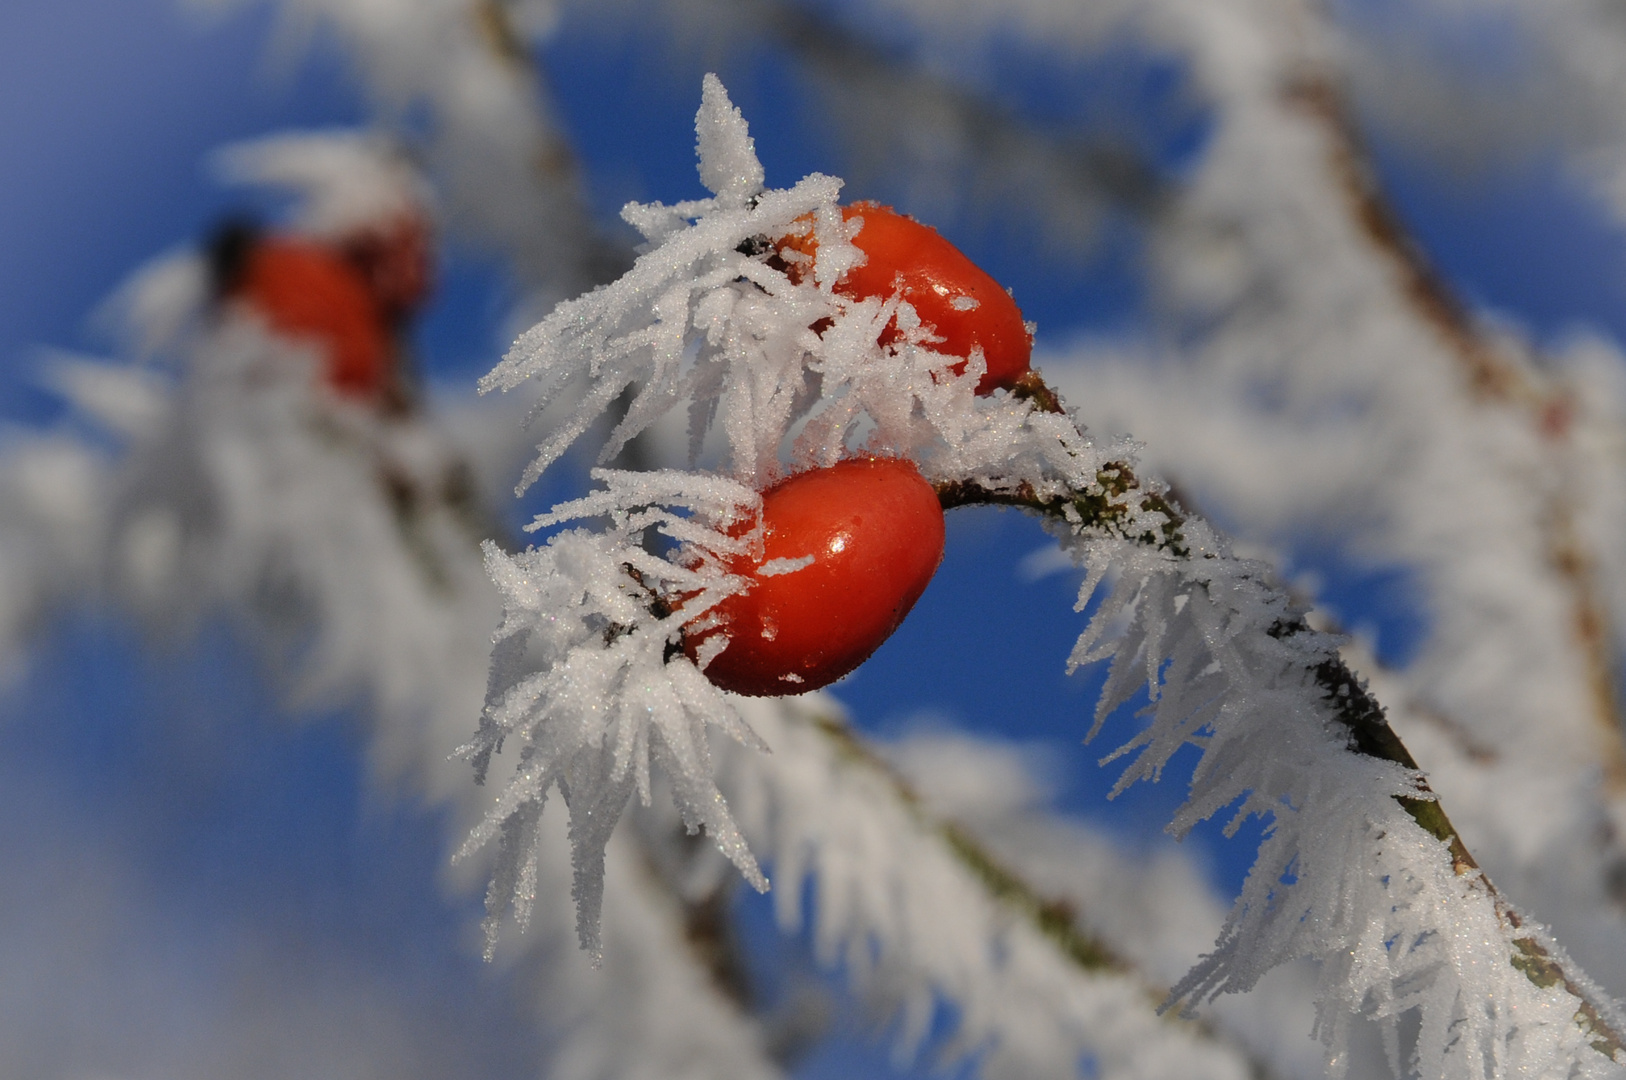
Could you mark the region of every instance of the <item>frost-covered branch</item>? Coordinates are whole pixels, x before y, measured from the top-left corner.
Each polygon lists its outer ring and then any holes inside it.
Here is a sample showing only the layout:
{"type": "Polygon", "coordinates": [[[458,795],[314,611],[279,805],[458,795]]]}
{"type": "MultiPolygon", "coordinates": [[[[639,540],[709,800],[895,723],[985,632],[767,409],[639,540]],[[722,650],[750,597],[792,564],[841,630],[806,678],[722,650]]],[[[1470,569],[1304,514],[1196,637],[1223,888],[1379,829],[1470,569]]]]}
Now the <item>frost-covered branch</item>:
{"type": "MultiPolygon", "coordinates": [[[[1054,799],[1075,784],[1049,740],[976,734],[928,723],[876,744],[876,750],[906,779],[926,814],[976,838],[1057,911],[1069,911],[1079,927],[1111,944],[1150,983],[1164,989],[1175,984],[1223,926],[1229,901],[1217,893],[1201,865],[1203,853],[1148,838],[1129,840],[1108,822],[1057,810],[1054,799]]],[[[1305,962],[1276,970],[1246,995],[1224,996],[1203,1008],[1202,1022],[1226,1041],[1250,1051],[1257,1076],[1320,1078],[1326,1074],[1321,1045],[1307,1035],[1314,1018],[1314,966],[1305,962]]],[[[1363,1047],[1352,1069],[1358,1074],[1376,1062],[1375,1047],[1363,1047]]]]}
{"type": "MultiPolygon", "coordinates": [[[[1611,987],[1621,986],[1619,910],[1621,739],[1612,702],[1621,590],[1619,471],[1622,417],[1619,348],[1596,336],[1538,358],[1510,332],[1464,311],[1375,195],[1364,152],[1333,106],[1346,79],[1372,77],[1319,7],[1294,0],[1121,4],[967,3],[954,21],[937,19],[933,7],[902,0],[886,7],[909,18],[937,62],[973,49],[997,27],[1034,48],[1083,60],[1122,34],[1182,63],[1193,93],[1209,103],[1213,124],[1193,168],[1152,221],[1152,289],[1161,318],[1132,340],[1090,341],[1055,350],[1042,362],[1096,430],[1130,431],[1147,442],[1145,464],[1193,492],[1247,542],[1307,556],[1325,555],[1420,585],[1417,620],[1429,626],[1399,694],[1386,699],[1477,852],[1508,894],[1547,913],[1569,940],[1588,942],[1589,961],[1611,987]],[[1457,752],[1448,740],[1411,734],[1410,719],[1430,715],[1499,753],[1495,763],[1457,752]],[[1476,385],[1510,387],[1494,397],[1476,385]]],[[[1553,59],[1605,87],[1619,70],[1617,28],[1593,5],[1556,8],[1511,3],[1488,6],[1566,40],[1553,59]]]]}
{"type": "MultiPolygon", "coordinates": [[[[1488,404],[1516,407],[1551,446],[1549,455],[1561,462],[1575,454],[1569,445],[1574,436],[1572,389],[1538,370],[1529,354],[1507,340],[1495,340],[1430,263],[1383,196],[1344,98],[1326,76],[1311,77],[1286,90],[1288,99],[1323,125],[1331,135],[1330,166],[1349,205],[1349,212],[1378,253],[1395,267],[1398,291],[1420,317],[1436,331],[1446,346],[1445,354],[1457,363],[1471,396],[1488,404]]],[[[1595,557],[1577,531],[1575,501],[1587,495],[1562,479],[1570,472],[1561,466],[1551,470],[1545,496],[1546,556],[1552,568],[1568,590],[1574,641],[1583,654],[1607,788],[1611,799],[1626,797],[1626,722],[1615,689],[1617,637],[1601,598],[1595,557]]]]}
{"type": "MultiPolygon", "coordinates": [[[[1200,751],[1189,797],[1170,826],[1177,836],[1221,810],[1266,819],[1269,829],[1245,888],[1215,948],[1173,992],[1185,1004],[1252,986],[1266,970],[1303,955],[1322,961],[1318,1029],[1336,1069],[1345,1058],[1352,1018],[1372,1015],[1384,1025],[1394,1066],[1473,1075],[1571,1062],[1580,1075],[1604,1075],[1621,1045],[1613,1009],[1547,936],[1500,897],[1472,860],[1383,713],[1338,656],[1339,639],[1313,631],[1260,564],[1237,558],[1209,525],[1176,511],[1160,484],[1137,479],[1131,446],[1088,436],[1037,375],[1018,380],[1011,393],[975,393],[984,367],[980,349],[958,359],[935,352],[937,338],[902,297],[861,296],[834,287],[858,258],[863,216],[838,214],[839,181],[816,175],[789,189],[768,189],[743,119],[709,76],[697,124],[701,179],[715,196],[675,206],[630,205],[624,214],[649,240],[645,251],[623,279],[565,305],[524,335],[484,385],[506,389],[535,381],[543,408],[575,385],[573,416],[540,450],[528,480],[589,429],[610,400],[632,398],[604,454],[677,411],[687,414],[692,458],[712,471],[599,475],[605,490],[538,520],[539,528],[597,513],[610,519],[606,531],[573,530],[503,566],[510,622],[542,642],[535,654],[499,659],[487,720],[522,740],[513,786],[487,831],[529,828],[555,780],[570,802],[577,783],[556,764],[575,754],[595,818],[576,857],[586,909],[597,893],[594,858],[632,789],[649,799],[642,769],[671,722],[636,701],[682,701],[681,726],[743,731],[745,702],[700,691],[685,603],[736,589],[721,545],[756,520],[738,497],[733,510],[705,505],[723,477],[756,489],[856,454],[907,458],[952,507],[976,501],[1021,506],[1042,514],[1089,574],[1079,608],[1109,579],[1112,583],[1073,650],[1071,665],[1113,660],[1091,735],[1144,688],[1151,696],[1147,725],[1112,756],[1130,761],[1117,787],[1158,776],[1175,752],[1190,744],[1200,751]],[[640,561],[652,527],[666,533],[662,567],[640,561]],[[571,700],[572,684],[624,695],[571,700]],[[584,552],[571,566],[552,553],[577,544],[584,552]],[[1412,1017],[1416,1033],[1402,1052],[1401,1032],[1412,1017]],[[901,337],[880,344],[893,319],[901,337]],[[674,584],[650,589],[649,573],[674,584]]],[[[713,790],[709,758],[677,754],[666,765],[687,819],[698,822],[691,792],[713,790]]],[[[505,844],[492,897],[499,904],[523,902],[526,850],[505,844]]],[[[728,857],[743,862],[731,818],[750,795],[707,827],[728,857]]],[[[807,802],[780,827],[800,828],[815,808],[807,802]]],[[[785,875],[783,838],[773,840],[778,874],[785,875]]],[[[785,772],[774,798],[788,798],[785,772]]]]}
{"type": "Polygon", "coordinates": [[[913,813],[924,826],[938,836],[993,897],[1020,911],[1057,949],[1085,971],[1124,972],[1128,967],[1109,944],[1080,930],[1076,917],[1064,901],[1044,896],[964,828],[954,822],[933,820],[923,807],[921,798],[904,778],[897,776],[885,760],[855,735],[850,727],[832,713],[798,717],[803,723],[810,722],[834,744],[837,754],[890,780],[894,796],[913,813]]]}
{"type": "Polygon", "coordinates": [[[1153,1014],[1160,990],[1079,929],[1075,912],[1040,895],[964,828],[932,818],[912,791],[851,734],[833,703],[812,697],[741,701],[741,713],[774,750],[770,755],[731,749],[722,762],[722,781],[750,841],[774,865],[776,911],[787,929],[810,922],[816,952],[827,963],[841,963],[854,984],[877,1009],[899,1015],[898,1050],[911,1055],[925,1043],[939,1001],[953,1003],[959,1020],[939,1054],[944,1063],[977,1053],[982,1076],[1072,1075],[1085,1058],[1104,1076],[1238,1077],[1258,1074],[1257,1062],[1204,1026],[1153,1014]],[[813,903],[803,911],[803,882],[811,886],[813,903]]]}
{"type": "MultiPolygon", "coordinates": [[[[1600,1053],[1626,1056],[1617,1009],[1562,955],[1541,928],[1526,931],[1526,918],[1502,898],[1475,862],[1375,699],[1337,653],[1337,640],[1313,630],[1279,593],[1272,598],[1258,578],[1261,568],[1243,565],[1217,596],[1214,586],[1225,578],[1193,573],[1184,584],[1196,584],[1217,609],[1202,619],[1209,634],[1220,628],[1242,650],[1248,632],[1289,649],[1260,666],[1288,663],[1297,668],[1297,681],[1319,693],[1321,711],[1343,731],[1344,750],[1401,768],[1404,781],[1390,796],[1422,830],[1445,846],[1452,871],[1489,899],[1504,940],[1503,960],[1541,990],[1560,984],[1578,1003],[1574,1018],[1600,1053]],[[1250,612],[1242,605],[1250,592],[1262,606],[1250,612]],[[1238,616],[1253,616],[1253,627],[1234,626],[1238,616]]],[[[1175,749],[1227,711],[1226,697],[1247,695],[1245,688],[1225,685],[1225,666],[1211,645],[1186,644],[1198,655],[1182,657],[1157,621],[1192,605],[1198,594],[1158,578],[1183,576],[1144,563],[1138,583],[1119,582],[1073,653],[1073,665],[1113,656],[1113,672],[1097,712],[1096,731],[1111,710],[1129,699],[1131,668],[1123,661],[1144,660],[1156,716],[1170,708],[1176,730],[1159,739],[1149,730],[1112,756],[1138,751],[1118,789],[1135,779],[1154,779],[1175,749]],[[1097,650],[1100,631],[1120,615],[1130,618],[1129,642],[1097,650]],[[1166,607],[1161,615],[1146,611],[1148,600],[1166,607]]],[[[1061,534],[1064,545],[1081,551],[1092,541],[1128,542],[1183,562],[1225,558],[1205,524],[1185,520],[1158,491],[1144,492],[1127,469],[1109,469],[1096,488],[1039,499],[1031,492],[985,492],[961,482],[939,487],[946,507],[982,503],[1015,505],[1045,517],[1061,534]],[[1158,531],[1125,532],[1125,516],[1154,507],[1168,519],[1158,531]],[[1188,549],[1186,529],[1208,538],[1188,549]]],[[[1237,817],[1272,806],[1232,770],[1221,773],[1219,791],[1199,797],[1195,789],[1205,776],[1225,767],[1207,761],[1220,749],[1205,739],[1204,760],[1198,765],[1192,800],[1174,823],[1178,832],[1241,797],[1244,801],[1237,817]]],[[[1270,893],[1286,879],[1305,877],[1303,850],[1270,865],[1263,848],[1249,885],[1259,890],[1250,914],[1246,890],[1229,929],[1233,946],[1245,936],[1247,918],[1264,919],[1270,893]]],[[[1222,947],[1175,991],[1200,997],[1228,988],[1230,960],[1222,947]]],[[[1456,1018],[1441,1019],[1435,1036],[1443,1047],[1456,1018]]],[[[1084,554],[1096,574],[1109,572],[1102,556],[1084,554]]],[[[1032,396],[1051,408],[1060,408],[1054,398],[1035,387],[1032,396]]],[[[1286,803],[1304,814],[1310,808],[1289,797],[1286,803]]],[[[1087,583],[1081,608],[1093,588],[1087,583]]]]}

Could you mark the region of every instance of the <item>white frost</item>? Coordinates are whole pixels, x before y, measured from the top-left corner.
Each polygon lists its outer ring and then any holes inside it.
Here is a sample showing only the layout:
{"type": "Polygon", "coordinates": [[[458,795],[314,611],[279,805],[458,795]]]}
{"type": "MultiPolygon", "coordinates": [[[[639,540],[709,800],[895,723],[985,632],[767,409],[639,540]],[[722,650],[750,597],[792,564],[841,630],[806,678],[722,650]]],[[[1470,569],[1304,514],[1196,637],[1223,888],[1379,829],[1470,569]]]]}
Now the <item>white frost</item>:
{"type": "Polygon", "coordinates": [[[726,534],[727,527],[751,518],[760,502],[753,492],[727,480],[673,473],[633,474],[602,470],[593,474],[606,488],[540,518],[538,526],[599,514],[611,517],[611,528],[600,534],[577,528],[556,534],[545,545],[510,557],[488,542],[485,559],[504,602],[487,704],[478,735],[458,752],[472,760],[482,781],[494,755],[507,744],[518,750],[515,774],[461,853],[500,840],[499,863],[488,898],[488,956],[494,950],[501,917],[511,904],[522,927],[530,918],[539,824],[547,792],[557,784],[570,812],[582,947],[597,954],[606,844],[632,792],[649,806],[652,762],[664,768],[688,828],[702,828],[759,890],[768,887],[715,785],[707,729],[714,726],[755,747],[761,744],[736,714],[732,701],[687,661],[670,662],[682,627],[743,584],[723,570],[721,558],[761,548],[760,526],[738,538],[726,534]],[[642,544],[649,529],[681,544],[672,559],[651,554],[642,544]]]}
{"type": "Polygon", "coordinates": [[[696,119],[698,168],[701,181],[717,198],[719,206],[743,207],[764,188],[765,173],[755,153],[754,141],[748,133],[748,126],[740,111],[729,99],[725,88],[715,74],[707,74],[703,82],[702,104],[696,119]]]}

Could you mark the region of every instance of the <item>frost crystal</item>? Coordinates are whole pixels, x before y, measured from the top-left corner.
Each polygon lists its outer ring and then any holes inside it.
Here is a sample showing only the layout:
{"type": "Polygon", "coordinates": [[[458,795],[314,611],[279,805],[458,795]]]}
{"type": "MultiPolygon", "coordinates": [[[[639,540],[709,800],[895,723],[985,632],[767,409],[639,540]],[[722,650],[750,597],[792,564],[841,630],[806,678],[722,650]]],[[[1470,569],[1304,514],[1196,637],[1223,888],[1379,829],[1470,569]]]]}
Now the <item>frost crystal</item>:
{"type": "Polygon", "coordinates": [[[702,827],[758,890],[768,887],[714,783],[706,729],[715,726],[748,745],[761,746],[728,699],[689,662],[668,662],[681,653],[680,630],[743,584],[723,570],[721,558],[761,549],[760,527],[735,537],[725,530],[752,518],[761,502],[754,492],[726,479],[669,472],[642,474],[600,470],[593,474],[606,488],[541,516],[534,528],[594,516],[608,516],[611,527],[599,534],[579,527],[556,534],[543,546],[510,557],[488,542],[486,564],[505,601],[486,708],[478,734],[458,752],[472,760],[482,781],[496,752],[511,740],[520,747],[515,774],[459,856],[499,839],[499,863],[488,898],[487,955],[494,949],[501,916],[510,905],[524,927],[534,897],[539,820],[547,793],[557,783],[569,809],[582,947],[598,954],[605,845],[633,791],[647,807],[651,799],[650,763],[658,763],[671,779],[675,799],[691,832],[702,827]],[[649,530],[678,543],[671,558],[653,554],[644,546],[649,530]]]}
{"type": "Polygon", "coordinates": [[[789,189],[758,189],[762,173],[744,126],[719,83],[710,79],[698,122],[702,175],[718,194],[713,198],[674,205],[630,203],[622,213],[649,241],[643,255],[620,280],[564,304],[520,337],[499,366],[482,380],[482,390],[511,389],[533,380],[541,392],[536,411],[578,395],[525,474],[522,491],[624,395],[631,400],[600,453],[604,461],[675,409],[687,408],[691,461],[706,460],[714,427],[722,437],[717,468],[759,490],[788,471],[828,465],[855,451],[913,458],[929,478],[980,478],[992,483],[1045,482],[1045,465],[1057,466],[1087,484],[1100,461],[1063,416],[1029,420],[1030,406],[1002,394],[978,399],[973,391],[986,368],[979,352],[969,359],[938,354],[911,306],[897,298],[855,300],[833,291],[836,278],[864,257],[850,241],[862,227],[862,216],[844,222],[837,200],[842,181],[815,173],[789,189]],[[791,272],[791,252],[781,259],[776,246],[788,236],[810,236],[818,245],[811,273],[791,272]],[[896,316],[904,340],[883,349],[878,332],[896,316]]]}
{"type": "Polygon", "coordinates": [[[732,105],[720,80],[712,73],[704,78],[701,107],[696,122],[700,180],[714,194],[720,206],[744,206],[763,189],[765,173],[755,154],[754,144],[740,110],[732,105]]]}
{"type": "Polygon", "coordinates": [[[1249,990],[1267,970],[1305,955],[1322,961],[1316,1031],[1328,1048],[1332,1076],[1347,1068],[1350,1026],[1357,1015],[1378,1019],[1397,1075],[1426,1060],[1444,1066],[1439,1076],[1544,1075],[1556,1061],[1576,1064],[1575,1076],[1617,1075],[1588,1039],[1618,1019],[1585,1014],[1579,983],[1532,975],[1531,956],[1558,956],[1545,930],[1496,899],[1484,876],[1457,868],[1445,844],[1424,830],[1398,799],[1433,800],[1417,771],[1361,752],[1339,711],[1365,692],[1357,683],[1336,680],[1338,637],[1312,631],[1269,583],[1267,566],[1238,559],[1199,521],[1181,526],[1195,557],[1184,559],[1078,535],[1064,540],[1092,572],[1077,605],[1082,609],[1107,573],[1117,580],[1076,646],[1072,665],[1112,658],[1092,735],[1114,709],[1150,689],[1149,724],[1109,758],[1130,758],[1116,792],[1138,779],[1155,780],[1176,751],[1189,744],[1201,750],[1188,798],[1169,827],[1177,837],[1208,817],[1229,810],[1231,833],[1251,814],[1270,822],[1258,856],[1214,950],[1176,986],[1170,1002],[1196,1002],[1219,993],[1249,990]],[[1409,1014],[1420,1025],[1406,1060],[1401,1060],[1402,1018],[1409,1014]]]}

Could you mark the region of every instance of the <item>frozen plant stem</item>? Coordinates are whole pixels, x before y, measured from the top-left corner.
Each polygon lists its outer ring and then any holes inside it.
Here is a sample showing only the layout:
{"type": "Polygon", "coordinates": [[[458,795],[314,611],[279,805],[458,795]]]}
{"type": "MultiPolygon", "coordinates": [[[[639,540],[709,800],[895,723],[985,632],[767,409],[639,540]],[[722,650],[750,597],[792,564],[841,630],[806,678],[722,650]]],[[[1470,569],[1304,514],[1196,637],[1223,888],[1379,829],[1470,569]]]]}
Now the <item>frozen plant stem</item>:
{"type": "MultiPolygon", "coordinates": [[[[1081,928],[1075,904],[1066,898],[1047,896],[1005,863],[971,831],[955,821],[932,818],[914,788],[841,720],[836,717],[818,716],[813,726],[834,745],[839,755],[856,765],[884,776],[896,797],[922,825],[936,833],[950,853],[965,867],[994,899],[1020,913],[1060,954],[1081,971],[1120,975],[1140,982],[1149,1001],[1160,1004],[1167,996],[1167,990],[1154,985],[1130,962],[1116,953],[1110,945],[1081,928]]],[[[1203,1039],[1232,1044],[1203,1019],[1176,1013],[1167,1018],[1188,1027],[1203,1039]]],[[[1262,1060],[1249,1061],[1254,1076],[1263,1078],[1273,1074],[1262,1060]]],[[[1245,1054],[1239,1045],[1230,1048],[1245,1054]]]]}
{"type": "MultiPolygon", "coordinates": [[[[994,491],[964,480],[936,484],[944,510],[969,505],[1013,506],[1027,511],[1081,539],[1096,536],[1128,540],[1183,560],[1193,557],[1181,530],[1187,519],[1159,492],[1145,488],[1125,463],[1105,466],[1097,475],[1099,491],[1071,491],[1041,499],[1028,485],[1009,491],[994,491]],[[1141,511],[1160,512],[1166,522],[1157,530],[1125,527],[1141,511]]],[[[1469,879],[1492,900],[1500,923],[1511,932],[1515,952],[1508,961],[1539,988],[1561,985],[1581,1003],[1575,1019],[1591,1037],[1593,1048],[1612,1058],[1626,1050],[1626,1039],[1604,1018],[1608,1007],[1590,999],[1588,991],[1541,942],[1530,936],[1517,936],[1523,917],[1505,901],[1471,855],[1444,810],[1419,774],[1418,796],[1396,795],[1395,800],[1424,830],[1448,846],[1456,875],[1469,879]]],[[[1417,772],[1417,763],[1388,723],[1382,705],[1367,691],[1362,680],[1334,655],[1313,666],[1309,675],[1324,692],[1334,718],[1348,730],[1349,750],[1417,772]]],[[[1064,404],[1035,371],[1021,379],[1014,396],[1032,401],[1039,412],[1065,413],[1064,404]]],[[[1300,615],[1278,621],[1268,632],[1282,641],[1311,629],[1300,615]]],[[[1030,908],[1044,930],[1042,900],[1030,894],[1017,893],[1019,907],[1030,908]]],[[[976,870],[979,851],[961,850],[950,833],[944,833],[952,848],[976,870]]],[[[996,862],[988,861],[996,876],[984,878],[996,894],[1005,895],[996,862]]],[[[1101,951],[1099,965],[1114,966],[1110,953],[1101,951]]],[[[1069,943],[1057,941],[1070,955],[1075,955],[1069,943]]]]}
{"type": "MultiPolygon", "coordinates": [[[[1108,945],[1078,928],[1072,905],[1066,901],[1045,897],[1005,865],[967,830],[951,822],[930,821],[931,826],[957,858],[978,878],[993,896],[1022,912],[1049,941],[1078,967],[1087,971],[1127,972],[1131,966],[1115,954],[1108,945]]],[[[915,791],[841,721],[821,716],[816,722],[817,729],[834,744],[842,757],[886,775],[900,801],[923,821],[926,814],[915,791]]]]}

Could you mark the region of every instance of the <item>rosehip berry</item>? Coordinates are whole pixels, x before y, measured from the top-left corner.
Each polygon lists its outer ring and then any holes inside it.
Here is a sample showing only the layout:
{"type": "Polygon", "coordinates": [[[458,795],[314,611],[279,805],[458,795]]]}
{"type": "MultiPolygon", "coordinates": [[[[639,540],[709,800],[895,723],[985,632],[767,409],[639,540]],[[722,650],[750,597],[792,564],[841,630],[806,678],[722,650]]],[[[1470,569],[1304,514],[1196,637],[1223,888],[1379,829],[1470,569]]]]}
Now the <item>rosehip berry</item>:
{"type": "Polygon", "coordinates": [[[327,382],[336,390],[352,397],[375,398],[382,394],[393,375],[391,333],[365,274],[341,253],[313,241],[257,234],[247,227],[234,226],[222,231],[210,245],[217,290],[223,299],[241,303],[262,317],[274,331],[291,339],[317,346],[323,355],[323,369],[327,382]]]}
{"type": "Polygon", "coordinates": [[[799,694],[827,685],[856,668],[890,636],[925,589],[944,555],[944,518],[936,494],[910,461],[869,457],[795,475],[762,493],[763,560],[739,560],[728,569],[751,580],[748,590],[729,597],[686,629],[684,647],[692,661],[712,635],[722,634],[728,643],[703,671],[721,689],[752,696],[799,694]]]}
{"type": "MultiPolygon", "coordinates": [[[[922,321],[940,340],[930,347],[945,355],[969,357],[974,346],[981,345],[987,367],[975,390],[985,396],[998,388],[1010,388],[1029,370],[1032,340],[1015,301],[997,282],[934,229],[888,207],[866,202],[842,208],[845,220],[861,215],[864,224],[852,243],[867,255],[867,261],[839,278],[834,291],[853,298],[888,297],[896,293],[913,306],[922,321]]],[[[816,242],[811,233],[781,241],[779,251],[791,248],[816,258],[816,242]]],[[[878,340],[885,347],[901,338],[895,322],[888,324],[878,340]]],[[[801,276],[795,263],[789,264],[793,277],[801,276]]],[[[964,364],[950,369],[958,374],[964,371],[964,364]]]]}

